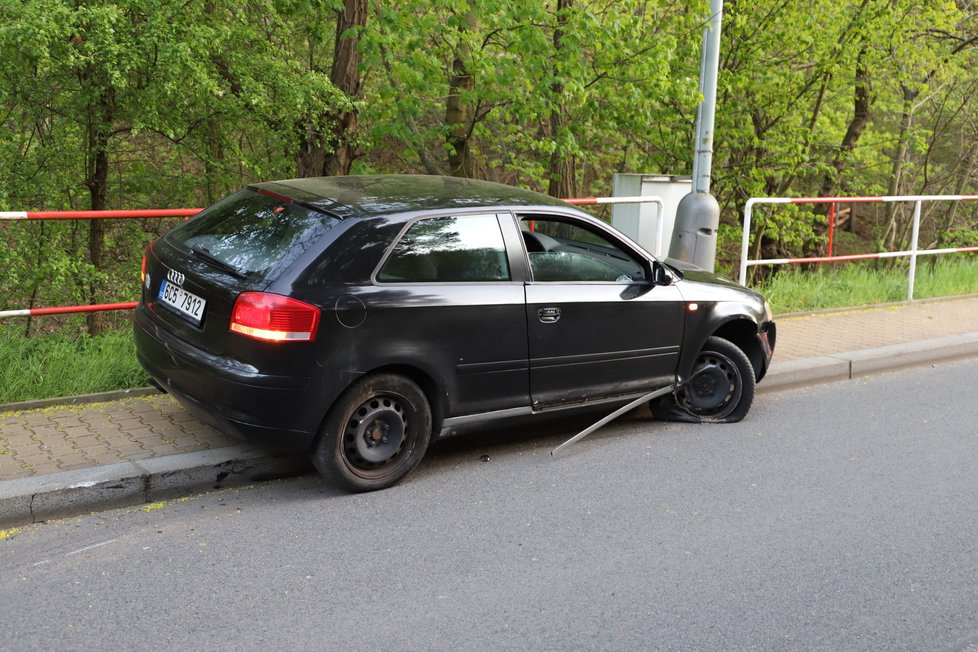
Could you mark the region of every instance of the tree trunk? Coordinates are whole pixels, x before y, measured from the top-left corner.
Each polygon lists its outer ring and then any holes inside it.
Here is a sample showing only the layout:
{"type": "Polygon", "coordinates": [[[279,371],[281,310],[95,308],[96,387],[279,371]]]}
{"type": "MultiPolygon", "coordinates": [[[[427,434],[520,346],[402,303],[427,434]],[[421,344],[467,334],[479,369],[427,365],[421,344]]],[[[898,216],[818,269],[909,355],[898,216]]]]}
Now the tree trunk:
{"type": "MultiPolygon", "coordinates": [[[[958,195],[964,194],[965,189],[973,174],[975,165],[978,160],[978,136],[971,136],[971,142],[958,170],[953,194],[958,195]]],[[[942,225],[938,230],[936,246],[942,248],[947,246],[946,237],[948,231],[954,228],[961,201],[953,201],[949,203],[949,207],[942,225]]],[[[938,259],[937,255],[930,258],[938,259]]]]}
{"type": "MultiPolygon", "coordinates": [[[[853,114],[838,150],[831,163],[832,169],[824,175],[818,196],[830,197],[838,194],[850,157],[869,121],[872,102],[870,83],[870,72],[864,63],[867,47],[863,45],[856,60],[853,93],[853,114]]],[[[821,255],[821,244],[811,243],[806,247],[808,255],[821,255]]],[[[830,214],[830,204],[824,204],[817,208],[828,217],[830,214]]],[[[855,214],[850,217],[854,224],[855,214]]]]}
{"type": "Polygon", "coordinates": [[[206,144],[206,157],[204,166],[206,202],[207,206],[213,203],[223,194],[223,185],[218,178],[223,170],[223,141],[221,137],[220,124],[216,118],[211,118],[207,121],[206,144]]]}
{"type": "Polygon", "coordinates": [[[548,168],[549,183],[548,192],[551,196],[565,198],[576,196],[575,159],[560,144],[564,131],[567,127],[566,107],[563,100],[564,89],[559,68],[556,62],[560,58],[565,30],[568,20],[567,13],[573,6],[573,0],[557,0],[557,22],[553,37],[554,57],[554,81],[550,89],[553,102],[549,119],[550,135],[555,144],[548,168]]]}
{"type": "MultiPolygon", "coordinates": [[[[913,125],[914,110],[913,104],[919,92],[903,85],[903,107],[897,144],[892,160],[891,173],[888,188],[888,195],[893,196],[899,195],[902,182],[903,169],[909,147],[909,141],[913,125]]],[[[898,203],[892,203],[887,206],[887,225],[883,239],[883,245],[885,250],[893,250],[897,244],[899,228],[898,220],[901,207],[898,203]]]]}
{"type": "MultiPolygon", "coordinates": [[[[90,210],[106,210],[107,184],[109,168],[109,154],[108,149],[111,127],[114,114],[114,94],[112,88],[105,88],[101,93],[90,117],[87,130],[87,167],[86,184],[90,193],[90,210]]],[[[89,261],[96,275],[104,269],[105,221],[92,218],[89,222],[88,245],[89,261]]],[[[98,335],[103,329],[100,313],[87,313],[86,318],[87,329],[90,335],[98,335]]],[[[96,304],[98,297],[98,283],[92,280],[88,288],[88,304],[96,304]]]]}
{"type": "Polygon", "coordinates": [[[832,164],[833,171],[827,172],[823,179],[819,196],[833,196],[837,193],[851,153],[857,144],[869,121],[872,100],[870,85],[870,72],[864,64],[864,59],[866,55],[866,46],[863,46],[856,61],[853,102],[853,114],[838,151],[833,159],[832,164]]]}
{"type": "Polygon", "coordinates": [[[473,11],[470,5],[465,27],[459,27],[459,43],[455,51],[449,78],[449,91],[446,102],[445,122],[447,127],[448,161],[449,173],[453,176],[469,178],[474,177],[474,163],[471,150],[471,136],[475,121],[475,112],[470,100],[467,96],[475,87],[475,79],[467,69],[467,63],[469,52],[466,42],[466,32],[472,28],[474,21],[473,11]]]}
{"type": "Polygon", "coordinates": [[[312,177],[323,176],[325,168],[324,164],[326,154],[322,136],[318,129],[311,124],[297,126],[299,130],[304,132],[296,155],[297,177],[312,177]]]}
{"type": "Polygon", "coordinates": [[[358,124],[357,110],[353,103],[359,99],[361,92],[360,59],[359,44],[367,19],[367,0],[346,0],[343,11],[338,14],[331,77],[332,84],[347,95],[351,102],[350,109],[333,113],[332,140],[332,151],[327,151],[324,162],[324,172],[328,175],[344,175],[349,174],[354,156],[353,140],[358,124]]]}
{"type": "Polygon", "coordinates": [[[360,97],[361,87],[359,42],[367,20],[367,0],[345,0],[343,9],[337,13],[334,49],[330,78],[333,85],[347,96],[349,103],[346,107],[334,110],[325,116],[325,123],[329,125],[326,133],[322,133],[318,119],[311,119],[299,129],[303,132],[296,158],[298,176],[302,177],[349,174],[354,157],[354,137],[358,124],[358,117],[355,103],[360,97]]]}

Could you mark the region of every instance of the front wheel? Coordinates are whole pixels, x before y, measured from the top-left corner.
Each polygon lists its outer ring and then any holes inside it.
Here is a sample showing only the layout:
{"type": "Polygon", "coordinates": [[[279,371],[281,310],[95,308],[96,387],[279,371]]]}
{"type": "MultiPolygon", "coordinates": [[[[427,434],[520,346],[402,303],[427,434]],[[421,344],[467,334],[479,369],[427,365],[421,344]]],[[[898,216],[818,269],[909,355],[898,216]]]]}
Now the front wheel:
{"type": "Polygon", "coordinates": [[[656,400],[651,406],[656,418],[670,421],[730,423],[740,421],[748,413],[754,398],[756,383],[753,367],[744,352],[728,340],[716,337],[710,337],[697,357],[693,371],[688,380],[672,394],[656,400]]]}
{"type": "Polygon", "coordinates": [[[361,492],[387,488],[399,482],[420,462],[430,441],[432,424],[430,408],[425,394],[414,382],[395,374],[378,374],[365,377],[353,384],[338,400],[328,413],[311,456],[313,464],[326,479],[350,491],[361,492]]]}

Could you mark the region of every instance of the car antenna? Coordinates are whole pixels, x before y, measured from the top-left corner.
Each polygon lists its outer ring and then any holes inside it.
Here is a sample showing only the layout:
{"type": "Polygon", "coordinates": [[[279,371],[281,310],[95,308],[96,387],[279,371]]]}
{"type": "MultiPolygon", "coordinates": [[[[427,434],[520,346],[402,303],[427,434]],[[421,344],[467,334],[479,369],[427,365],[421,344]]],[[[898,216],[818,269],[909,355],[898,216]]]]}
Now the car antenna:
{"type": "Polygon", "coordinates": [[[643,403],[667,394],[675,390],[677,385],[673,384],[640,397],[618,409],[574,436],[551,451],[551,456],[555,457],[559,452],[573,443],[591,434],[611,421],[643,403]]]}

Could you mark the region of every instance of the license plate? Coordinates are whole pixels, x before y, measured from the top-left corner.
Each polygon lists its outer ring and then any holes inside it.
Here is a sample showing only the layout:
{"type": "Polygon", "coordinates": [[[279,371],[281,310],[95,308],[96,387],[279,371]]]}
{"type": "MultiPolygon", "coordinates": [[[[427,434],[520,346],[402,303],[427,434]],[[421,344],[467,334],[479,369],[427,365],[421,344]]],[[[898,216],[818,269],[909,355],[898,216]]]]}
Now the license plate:
{"type": "Polygon", "coordinates": [[[189,320],[196,325],[200,325],[204,312],[206,301],[198,296],[183,289],[163,279],[160,287],[158,298],[161,302],[189,320]]]}

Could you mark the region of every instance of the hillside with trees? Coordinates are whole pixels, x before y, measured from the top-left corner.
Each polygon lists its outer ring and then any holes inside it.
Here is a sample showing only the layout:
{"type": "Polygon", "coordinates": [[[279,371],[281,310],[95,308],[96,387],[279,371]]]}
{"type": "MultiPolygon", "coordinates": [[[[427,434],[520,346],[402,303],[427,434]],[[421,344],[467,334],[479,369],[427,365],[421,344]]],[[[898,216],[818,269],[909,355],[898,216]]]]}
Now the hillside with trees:
{"type": "MultiPolygon", "coordinates": [[[[253,180],[353,173],[431,173],[481,178],[523,186],[562,197],[609,194],[613,172],[689,175],[698,92],[701,34],[710,9],[707,0],[189,0],[167,4],[151,0],[1,0],[0,13],[0,210],[81,209],[202,206],[253,180]]],[[[975,75],[978,22],[972,0],[726,0],[723,26],[712,188],[722,207],[720,265],[732,264],[744,202],[754,196],[949,194],[978,192],[978,79],[975,75]]],[[[0,229],[0,284],[4,289],[3,308],[126,300],[134,296],[142,246],[173,221],[134,221],[9,224],[0,229]]],[[[824,251],[825,220],[809,208],[766,213],[755,246],[766,255],[799,255],[824,251]]],[[[909,238],[909,209],[879,207],[844,214],[846,225],[866,248],[902,248],[909,238]]],[[[971,203],[927,205],[923,244],[978,244],[978,219],[971,203]]]]}

